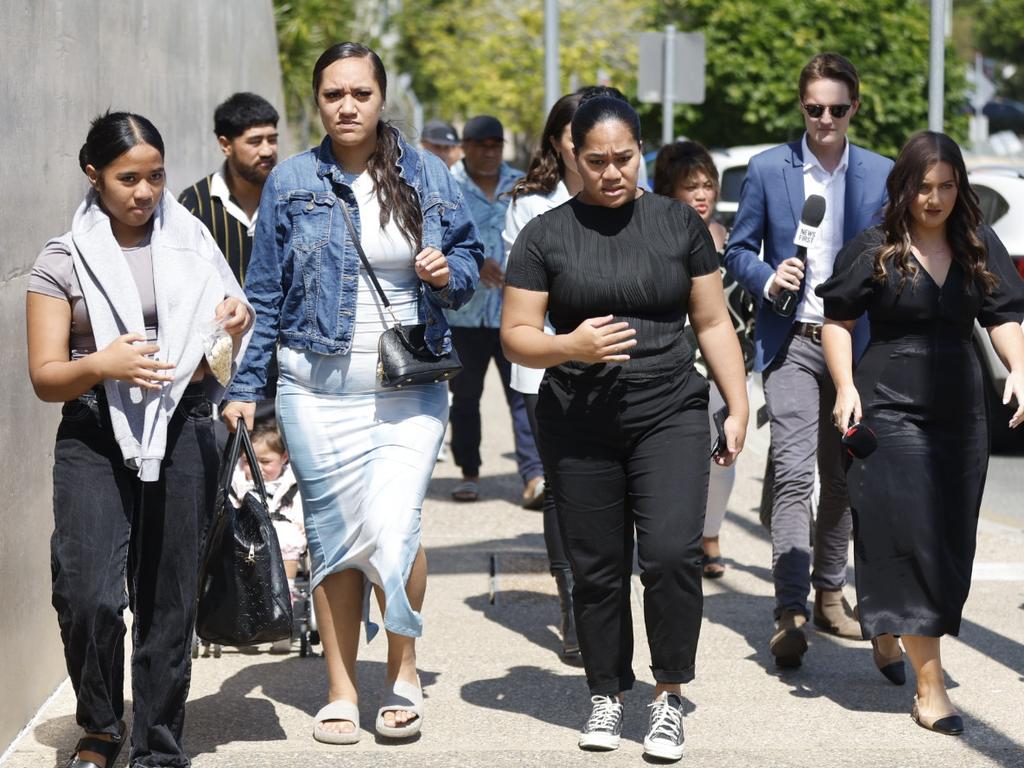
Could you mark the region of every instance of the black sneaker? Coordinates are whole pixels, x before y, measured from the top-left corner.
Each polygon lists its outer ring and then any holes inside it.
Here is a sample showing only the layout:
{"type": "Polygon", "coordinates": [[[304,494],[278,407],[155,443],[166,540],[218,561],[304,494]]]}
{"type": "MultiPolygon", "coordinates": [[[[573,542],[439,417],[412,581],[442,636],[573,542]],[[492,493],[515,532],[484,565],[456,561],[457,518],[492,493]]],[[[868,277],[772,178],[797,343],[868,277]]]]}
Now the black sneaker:
{"type": "Polygon", "coordinates": [[[593,708],[591,715],[580,734],[578,744],[581,749],[605,751],[615,750],[619,747],[622,724],[623,708],[621,702],[615,696],[606,696],[596,695],[591,697],[593,708]]]}
{"type": "Polygon", "coordinates": [[[675,761],[680,759],[684,751],[683,714],[682,700],[678,695],[665,692],[649,705],[650,712],[650,726],[644,741],[644,755],[658,759],[675,761]]]}

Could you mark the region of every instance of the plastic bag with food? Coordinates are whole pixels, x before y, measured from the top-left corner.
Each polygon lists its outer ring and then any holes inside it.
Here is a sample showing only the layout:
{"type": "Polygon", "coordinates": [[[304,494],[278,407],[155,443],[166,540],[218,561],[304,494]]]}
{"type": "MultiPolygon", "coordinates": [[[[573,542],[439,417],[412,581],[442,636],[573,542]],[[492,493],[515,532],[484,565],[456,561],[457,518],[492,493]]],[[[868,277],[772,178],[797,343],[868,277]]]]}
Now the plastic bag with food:
{"type": "Polygon", "coordinates": [[[221,386],[226,387],[230,382],[232,375],[233,347],[232,338],[217,321],[213,321],[208,324],[203,333],[203,345],[206,360],[213,374],[221,386]]]}

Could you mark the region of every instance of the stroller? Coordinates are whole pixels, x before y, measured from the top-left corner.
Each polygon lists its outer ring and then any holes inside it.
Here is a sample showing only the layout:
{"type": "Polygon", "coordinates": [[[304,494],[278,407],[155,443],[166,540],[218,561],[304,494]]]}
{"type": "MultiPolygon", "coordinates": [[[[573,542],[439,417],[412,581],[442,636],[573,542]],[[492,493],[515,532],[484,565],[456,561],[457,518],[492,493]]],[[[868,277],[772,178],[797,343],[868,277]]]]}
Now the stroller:
{"type": "Polygon", "coordinates": [[[308,552],[304,552],[302,558],[300,568],[294,581],[294,587],[292,595],[293,621],[292,640],[298,639],[299,645],[299,654],[301,658],[318,655],[313,647],[319,645],[320,639],[310,589],[310,566],[308,552]]]}
{"type": "MultiPolygon", "coordinates": [[[[299,657],[317,656],[315,646],[321,644],[310,590],[309,565],[308,553],[304,553],[299,570],[294,580],[294,586],[292,594],[293,624],[291,642],[299,641],[299,657]]],[[[223,651],[223,645],[207,642],[201,639],[194,632],[192,641],[191,652],[192,659],[207,658],[220,658],[223,651]]]]}
{"type": "MultiPolygon", "coordinates": [[[[272,652],[291,653],[291,644],[298,640],[299,644],[299,655],[303,658],[317,655],[314,647],[320,643],[310,587],[310,561],[308,551],[303,551],[296,576],[292,581],[292,603],[293,621],[291,638],[280,647],[274,648],[272,652]]],[[[191,655],[193,659],[214,657],[219,659],[224,648],[219,644],[206,642],[193,633],[191,655]]],[[[289,505],[298,490],[297,486],[289,490],[282,498],[282,505],[289,505]]],[[[270,516],[273,522],[287,521],[286,517],[279,512],[272,512],[270,516]]]]}

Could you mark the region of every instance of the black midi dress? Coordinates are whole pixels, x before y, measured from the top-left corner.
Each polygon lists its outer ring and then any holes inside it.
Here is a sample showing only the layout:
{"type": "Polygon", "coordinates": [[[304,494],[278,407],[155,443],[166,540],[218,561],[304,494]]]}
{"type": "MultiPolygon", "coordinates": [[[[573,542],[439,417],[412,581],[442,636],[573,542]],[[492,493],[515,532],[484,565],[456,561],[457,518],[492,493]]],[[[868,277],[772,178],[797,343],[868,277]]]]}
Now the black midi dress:
{"type": "Polygon", "coordinates": [[[971,342],[975,319],[984,327],[1021,321],[1024,311],[1024,285],[997,236],[984,229],[988,268],[998,279],[998,285],[986,295],[955,260],[941,286],[914,260],[919,272],[900,287],[900,277],[890,269],[884,283],[873,280],[874,256],[883,239],[879,228],[872,228],[858,235],[838,254],[832,278],[817,288],[829,320],[853,320],[868,312],[872,341],[855,369],[854,380],[863,407],[863,420],[877,435],[878,449],[867,458],[850,460],[847,477],[854,527],[856,585],[861,625],[866,638],[885,633],[936,637],[959,632],[962,610],[970,588],[978,519],[988,462],[988,433],[985,380],[971,342]]]}

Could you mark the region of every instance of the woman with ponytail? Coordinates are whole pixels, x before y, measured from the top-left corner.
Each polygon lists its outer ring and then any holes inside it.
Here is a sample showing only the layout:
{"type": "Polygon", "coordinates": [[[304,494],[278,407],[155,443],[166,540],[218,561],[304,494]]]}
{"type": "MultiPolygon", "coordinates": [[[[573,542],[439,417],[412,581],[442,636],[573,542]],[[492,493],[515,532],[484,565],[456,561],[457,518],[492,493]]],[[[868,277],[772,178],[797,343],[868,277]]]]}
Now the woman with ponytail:
{"type": "Polygon", "coordinates": [[[405,142],[395,128],[381,118],[387,91],[386,70],[377,54],[361,44],[346,42],[328,48],[313,67],[313,94],[327,135],[319,146],[277,165],[265,183],[245,289],[258,314],[253,341],[233,384],[223,416],[232,430],[240,417],[251,426],[256,402],[263,399],[271,351],[278,346],[277,414],[302,497],[312,570],[311,586],[328,670],[328,702],[315,717],[314,738],[327,743],[354,744],[361,736],[355,671],[361,619],[371,640],[378,629],[368,618],[371,586],[377,593],[388,641],[387,690],[374,725],[384,738],[410,738],[419,732],[423,720],[422,695],[416,669],[415,640],[422,633],[421,608],[426,585],[426,560],[420,544],[421,506],[448,419],[447,387],[443,382],[384,390],[377,378],[378,338],[397,320],[403,324],[425,323],[425,343],[437,354],[451,351],[451,334],[441,309],[457,309],[474,293],[483,251],[457,185],[440,159],[405,142]],[[360,261],[357,239],[391,305],[386,311],[360,261]]]}
{"type": "Polygon", "coordinates": [[[211,401],[218,402],[225,391],[204,360],[204,334],[216,320],[233,339],[236,361],[244,351],[253,317],[236,280],[207,230],[165,189],[164,144],[155,126],[142,115],[116,111],[94,119],[78,160],[91,185],[66,234],[47,243],[32,269],[27,291],[28,365],[33,388],[43,402],[64,402],[54,450],[54,529],[51,541],[53,593],[69,676],[77,697],[76,720],[85,732],[65,768],[112,767],[129,735],[124,719],[125,607],[133,613],[131,664],[133,710],[129,764],[137,766],[188,766],[182,742],[185,701],[188,693],[201,539],[212,509],[218,466],[211,401]]]}

